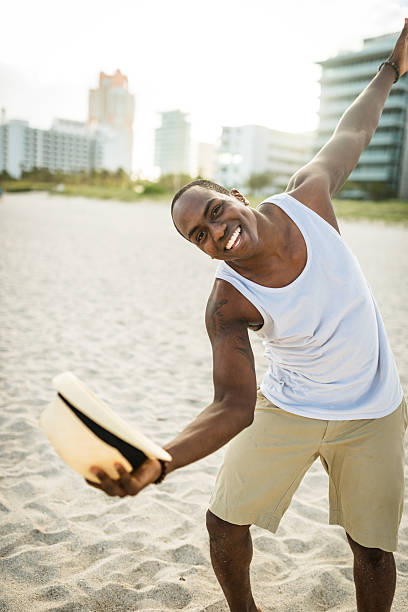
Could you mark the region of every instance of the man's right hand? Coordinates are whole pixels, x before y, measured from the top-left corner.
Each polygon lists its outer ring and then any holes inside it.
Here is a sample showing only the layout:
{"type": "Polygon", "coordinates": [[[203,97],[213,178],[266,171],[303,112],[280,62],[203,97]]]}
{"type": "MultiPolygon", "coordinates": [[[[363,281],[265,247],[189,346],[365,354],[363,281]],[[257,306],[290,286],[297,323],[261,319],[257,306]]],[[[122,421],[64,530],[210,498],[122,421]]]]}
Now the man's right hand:
{"type": "Polygon", "coordinates": [[[401,77],[408,71],[408,18],[406,18],[404,27],[397,41],[393,51],[388,60],[397,63],[401,77]]]}
{"type": "Polygon", "coordinates": [[[149,458],[136,470],[129,472],[120,464],[115,464],[115,468],[120,476],[116,479],[112,479],[100,468],[96,466],[91,466],[90,471],[99,478],[100,484],[85,479],[88,484],[103,491],[110,496],[115,496],[124,497],[129,495],[133,496],[137,495],[140,491],[148,485],[155,482],[161,473],[161,464],[159,460],[154,458],[149,458]]]}

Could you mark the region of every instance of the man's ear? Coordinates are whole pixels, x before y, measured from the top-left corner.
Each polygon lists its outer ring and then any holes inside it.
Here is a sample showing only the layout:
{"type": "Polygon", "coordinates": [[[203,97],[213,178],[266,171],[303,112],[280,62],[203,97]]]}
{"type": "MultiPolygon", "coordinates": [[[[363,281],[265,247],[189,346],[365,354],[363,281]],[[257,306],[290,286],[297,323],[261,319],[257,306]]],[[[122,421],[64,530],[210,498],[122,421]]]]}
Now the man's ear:
{"type": "Polygon", "coordinates": [[[249,202],[237,189],[233,188],[230,193],[231,193],[231,195],[243,203],[247,206],[251,206],[249,202]]]}

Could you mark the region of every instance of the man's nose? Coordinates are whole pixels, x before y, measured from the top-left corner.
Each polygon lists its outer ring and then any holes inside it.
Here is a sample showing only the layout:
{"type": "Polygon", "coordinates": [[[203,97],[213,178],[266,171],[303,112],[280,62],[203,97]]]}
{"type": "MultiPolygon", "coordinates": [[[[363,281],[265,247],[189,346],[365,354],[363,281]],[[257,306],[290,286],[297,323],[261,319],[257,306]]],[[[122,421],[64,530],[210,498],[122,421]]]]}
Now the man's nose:
{"type": "Polygon", "coordinates": [[[210,224],[210,232],[214,241],[216,242],[222,238],[224,237],[226,230],[226,223],[224,222],[215,222],[210,224]]]}

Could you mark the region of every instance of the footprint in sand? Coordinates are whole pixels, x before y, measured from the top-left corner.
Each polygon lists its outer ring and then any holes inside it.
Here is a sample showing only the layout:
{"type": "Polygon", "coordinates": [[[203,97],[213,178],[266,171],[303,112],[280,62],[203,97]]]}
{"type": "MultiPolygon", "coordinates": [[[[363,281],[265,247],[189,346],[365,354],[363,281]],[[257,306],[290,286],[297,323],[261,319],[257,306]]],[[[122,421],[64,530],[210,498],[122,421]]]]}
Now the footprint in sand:
{"type": "Polygon", "coordinates": [[[70,592],[67,588],[62,585],[57,584],[48,587],[42,590],[35,598],[51,601],[66,599],[70,596],[70,592]]]}
{"type": "Polygon", "coordinates": [[[178,563],[183,563],[191,565],[195,565],[208,564],[206,559],[203,556],[198,548],[191,545],[187,544],[179,547],[171,551],[171,554],[174,560],[178,563]]]}
{"type": "Polygon", "coordinates": [[[159,584],[149,591],[147,597],[159,601],[168,608],[174,608],[179,609],[183,608],[189,604],[192,598],[192,596],[188,590],[183,586],[177,584],[164,582],[159,584]]]}

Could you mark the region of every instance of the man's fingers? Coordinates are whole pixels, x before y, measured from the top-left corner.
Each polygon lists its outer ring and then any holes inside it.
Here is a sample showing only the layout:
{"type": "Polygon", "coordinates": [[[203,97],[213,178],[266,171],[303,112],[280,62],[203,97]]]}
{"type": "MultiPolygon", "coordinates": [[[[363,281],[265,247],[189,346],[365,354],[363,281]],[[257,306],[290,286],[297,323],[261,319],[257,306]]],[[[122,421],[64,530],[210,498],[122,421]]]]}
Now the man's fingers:
{"type": "Polygon", "coordinates": [[[93,481],[86,479],[85,479],[87,483],[91,486],[92,486],[101,490],[102,488],[99,484],[93,481]]]}
{"type": "Polygon", "coordinates": [[[120,464],[115,464],[115,468],[119,475],[119,483],[125,494],[134,495],[139,492],[140,488],[137,484],[135,480],[132,476],[130,472],[129,472],[120,464]]]}
{"type": "Polygon", "coordinates": [[[119,475],[120,480],[124,482],[126,482],[130,474],[120,463],[115,463],[114,466],[119,475]]]}
{"type": "Polygon", "coordinates": [[[87,479],[85,479],[87,483],[88,484],[93,487],[103,491],[109,495],[112,496],[118,494],[112,492],[111,488],[107,488],[106,485],[103,486],[100,484],[87,479]]]}
{"type": "Polygon", "coordinates": [[[101,483],[95,483],[86,479],[87,483],[103,491],[110,496],[116,496],[123,497],[127,495],[133,496],[137,494],[150,483],[155,482],[160,473],[161,465],[157,459],[146,459],[146,461],[138,468],[132,472],[128,472],[121,463],[115,463],[114,466],[118,474],[118,479],[111,479],[102,469],[95,466],[90,467],[90,471],[98,477],[101,483]]]}
{"type": "Polygon", "coordinates": [[[120,495],[122,492],[116,481],[111,479],[104,471],[96,467],[92,467],[91,472],[95,474],[99,478],[100,482],[100,488],[105,491],[108,495],[113,496],[120,495]]]}
{"type": "Polygon", "coordinates": [[[138,493],[149,484],[153,483],[158,477],[161,470],[161,466],[157,459],[150,459],[145,459],[144,463],[131,473],[125,473],[119,469],[119,464],[114,464],[121,477],[120,480],[120,484],[129,495],[135,495],[138,493]]]}

